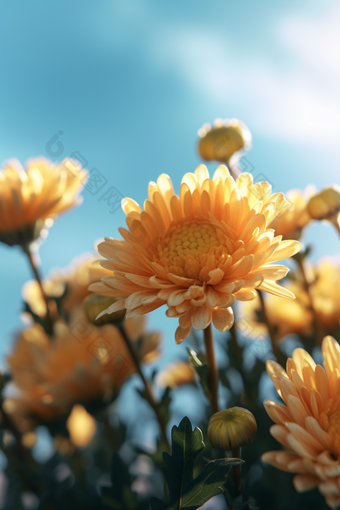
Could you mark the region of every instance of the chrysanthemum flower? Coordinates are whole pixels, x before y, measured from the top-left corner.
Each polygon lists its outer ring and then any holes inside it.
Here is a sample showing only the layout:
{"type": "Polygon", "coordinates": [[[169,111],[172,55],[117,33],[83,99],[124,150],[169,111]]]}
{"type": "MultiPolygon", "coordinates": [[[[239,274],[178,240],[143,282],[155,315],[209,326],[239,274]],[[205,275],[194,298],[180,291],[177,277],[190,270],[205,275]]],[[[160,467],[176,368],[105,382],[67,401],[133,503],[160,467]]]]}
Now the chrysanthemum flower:
{"type": "MultiPolygon", "coordinates": [[[[19,337],[13,353],[8,360],[12,375],[12,381],[19,392],[19,397],[5,400],[6,410],[11,413],[18,426],[23,429],[32,425],[36,416],[46,420],[52,420],[68,410],[74,403],[82,401],[109,399],[128,377],[136,371],[119,329],[113,325],[105,325],[97,328],[85,320],[84,315],[80,317],[68,327],[59,321],[55,326],[55,335],[52,340],[37,323],[31,328],[23,331],[19,337]]],[[[124,326],[127,334],[135,347],[140,362],[147,362],[154,359],[158,352],[160,339],[158,334],[150,334],[145,331],[144,317],[136,317],[125,321],[124,326]]]]}
{"type": "MultiPolygon", "coordinates": [[[[287,300],[277,296],[269,295],[265,297],[266,315],[271,326],[275,327],[275,341],[278,342],[288,335],[295,334],[303,336],[307,336],[312,333],[313,319],[313,314],[310,305],[310,300],[308,295],[302,284],[296,281],[288,281],[284,283],[284,287],[295,294],[296,299],[292,300],[287,300]]],[[[268,328],[266,324],[259,321],[259,317],[258,312],[261,316],[262,305],[258,295],[254,300],[247,302],[241,304],[238,310],[238,319],[236,324],[241,333],[244,331],[250,338],[254,339],[268,335],[268,328]],[[250,323],[252,327],[246,327],[250,323]]]]}
{"type": "Polygon", "coordinates": [[[303,229],[312,219],[308,211],[308,201],[312,195],[316,194],[316,188],[312,185],[308,185],[304,191],[297,189],[290,190],[286,194],[287,202],[286,206],[276,218],[272,222],[269,227],[275,230],[276,235],[282,235],[282,239],[300,239],[303,229]]]}
{"type": "MultiPolygon", "coordinates": [[[[340,283],[340,262],[338,258],[325,257],[319,261],[317,265],[306,264],[306,274],[310,285],[308,294],[303,284],[297,280],[284,282],[284,287],[294,293],[296,300],[284,300],[277,296],[267,295],[265,299],[267,317],[271,325],[275,326],[277,332],[275,336],[277,341],[291,334],[306,336],[313,334],[314,320],[312,309],[314,310],[320,331],[321,338],[328,334],[335,334],[340,325],[340,296],[338,291],[340,283]]],[[[250,321],[254,329],[248,332],[250,336],[257,336],[261,334],[266,334],[267,326],[259,322],[256,311],[262,311],[259,297],[251,302],[240,305],[240,330],[244,327],[242,323],[243,317],[250,321]]]]}
{"type": "MultiPolygon", "coordinates": [[[[99,257],[92,254],[84,254],[76,259],[66,268],[53,270],[49,276],[42,281],[42,286],[47,297],[61,298],[64,294],[60,304],[60,308],[69,314],[73,311],[77,312],[82,305],[84,299],[92,294],[88,289],[89,285],[104,276],[112,273],[102,267],[98,260],[99,257]]],[[[23,299],[29,306],[34,313],[40,317],[46,316],[46,304],[44,300],[39,286],[36,280],[31,280],[26,282],[22,289],[22,295],[23,299]]]]}
{"type": "Polygon", "coordinates": [[[284,196],[280,193],[270,195],[271,187],[266,181],[254,185],[250,174],[244,173],[235,182],[224,165],[219,166],[211,180],[206,166],[200,165],[195,172],[186,174],[182,180],[179,196],[175,195],[170,178],[163,173],[156,182],[149,185],[149,199],[145,201],[143,211],[133,199],[124,199],[121,204],[127,216],[127,229],[119,229],[124,241],[107,238],[98,247],[98,251],[108,260],[100,263],[112,272],[112,276],[105,276],[100,282],[89,287],[96,294],[126,298],[106,309],[107,314],[126,307],[128,317],[147,313],[167,303],[167,317],[179,317],[179,326],[176,332],[176,342],[180,343],[187,337],[193,327],[198,330],[206,328],[212,322],[219,331],[227,331],[233,324],[232,306],[235,300],[250,300],[256,297],[255,287],[282,297],[293,298],[293,294],[275,283],[285,276],[288,270],[285,266],[268,264],[293,255],[300,249],[298,241],[281,241],[267,225],[275,216],[284,204],[284,196]]]}
{"type": "Polygon", "coordinates": [[[156,381],[159,386],[164,388],[165,387],[177,388],[179,386],[185,385],[194,382],[196,377],[196,373],[194,369],[190,364],[180,360],[178,360],[169,364],[162,369],[157,375],[156,381]]]}
{"type": "Polygon", "coordinates": [[[86,182],[87,172],[80,168],[77,173],[68,171],[63,163],[53,163],[43,157],[27,161],[25,171],[18,160],[11,160],[5,163],[4,167],[0,172],[0,241],[11,246],[17,244],[25,246],[39,237],[43,229],[48,228],[59,214],[81,203],[81,199],[78,195],[86,182]]]}
{"type": "Polygon", "coordinates": [[[320,365],[316,365],[310,355],[303,349],[299,348],[294,351],[292,359],[288,359],[286,371],[274,361],[268,361],[266,365],[267,371],[273,382],[276,389],[286,405],[281,405],[268,399],[264,403],[267,413],[276,424],[270,428],[271,434],[288,450],[267,452],[262,456],[263,461],[285,471],[296,473],[294,480],[294,485],[297,491],[304,492],[317,486],[326,499],[327,504],[332,508],[338,508],[340,504],[340,401],[339,393],[340,387],[340,348],[338,342],[329,336],[324,338],[322,345],[322,351],[324,362],[324,368],[320,365]]]}

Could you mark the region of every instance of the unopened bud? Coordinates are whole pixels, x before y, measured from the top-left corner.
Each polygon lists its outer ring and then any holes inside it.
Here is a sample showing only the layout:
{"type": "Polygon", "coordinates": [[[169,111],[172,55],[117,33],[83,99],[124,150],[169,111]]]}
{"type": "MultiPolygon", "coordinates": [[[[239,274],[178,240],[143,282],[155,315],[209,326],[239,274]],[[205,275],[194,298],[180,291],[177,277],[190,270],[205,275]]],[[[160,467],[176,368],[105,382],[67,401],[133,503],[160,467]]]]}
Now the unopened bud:
{"type": "Polygon", "coordinates": [[[249,150],[251,146],[252,137],[250,132],[246,125],[237,119],[228,119],[224,120],[220,119],[216,119],[212,126],[209,124],[204,124],[198,133],[201,139],[199,142],[199,152],[203,159],[224,162],[228,162],[233,155],[234,154],[242,149],[249,150]]]}
{"type": "Polygon", "coordinates": [[[239,407],[234,407],[216,413],[210,418],[208,426],[208,436],[213,445],[228,450],[234,450],[245,446],[250,442],[251,442],[257,430],[257,426],[256,421],[252,413],[246,409],[239,407]]]}
{"type": "Polygon", "coordinates": [[[311,198],[308,204],[308,210],[310,214],[313,219],[322,220],[332,220],[336,214],[340,212],[340,188],[336,185],[325,189],[316,195],[311,198]]]}
{"type": "Polygon", "coordinates": [[[100,313],[108,308],[113,304],[118,301],[118,298],[96,295],[98,294],[93,294],[84,300],[83,305],[84,310],[86,315],[89,322],[97,326],[109,323],[116,322],[120,321],[124,316],[126,311],[125,309],[115,312],[111,314],[106,314],[97,319],[96,318],[100,313]]]}

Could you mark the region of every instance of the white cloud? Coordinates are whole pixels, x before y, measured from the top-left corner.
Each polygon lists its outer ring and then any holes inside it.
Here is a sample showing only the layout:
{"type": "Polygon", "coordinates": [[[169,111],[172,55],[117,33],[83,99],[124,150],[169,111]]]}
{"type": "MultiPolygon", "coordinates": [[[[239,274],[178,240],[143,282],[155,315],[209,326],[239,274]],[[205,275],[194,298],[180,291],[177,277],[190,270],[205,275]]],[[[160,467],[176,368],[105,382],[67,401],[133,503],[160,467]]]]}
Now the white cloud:
{"type": "Polygon", "coordinates": [[[330,151],[340,140],[340,6],[338,2],[320,3],[311,1],[295,11],[288,10],[285,18],[282,14],[283,10],[273,11],[270,18],[264,21],[260,18],[254,21],[258,23],[258,40],[253,40],[255,34],[245,31],[242,22],[222,31],[224,16],[214,21],[180,16],[169,18],[166,11],[147,2],[137,2],[129,0],[122,9],[112,8],[111,16],[107,16],[108,25],[103,34],[106,45],[115,51],[137,51],[141,58],[154,72],[171,74],[185,83],[202,102],[223,113],[229,111],[232,104],[233,114],[238,111],[247,112],[247,120],[267,137],[318,145],[330,151]]]}
{"type": "Polygon", "coordinates": [[[321,18],[318,12],[308,18],[300,14],[282,21],[276,20],[276,39],[270,41],[280,56],[285,55],[282,63],[274,59],[273,52],[261,53],[255,43],[253,50],[247,40],[248,52],[229,33],[214,32],[183,24],[166,26],[158,20],[158,29],[149,40],[150,45],[147,53],[158,67],[171,68],[210,104],[220,104],[221,112],[227,109],[231,101],[236,106],[248,111],[249,117],[255,126],[268,136],[318,144],[325,147],[330,147],[340,140],[340,33],[339,29],[340,15],[340,6],[336,5],[329,8],[321,18]]]}

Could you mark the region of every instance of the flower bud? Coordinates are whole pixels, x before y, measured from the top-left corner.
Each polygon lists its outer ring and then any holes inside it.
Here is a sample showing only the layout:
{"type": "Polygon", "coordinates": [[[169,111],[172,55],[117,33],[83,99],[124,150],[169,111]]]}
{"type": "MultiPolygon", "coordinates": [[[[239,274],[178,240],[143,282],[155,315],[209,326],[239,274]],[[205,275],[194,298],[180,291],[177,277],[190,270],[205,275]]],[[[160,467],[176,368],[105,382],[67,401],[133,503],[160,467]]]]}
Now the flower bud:
{"type": "Polygon", "coordinates": [[[208,426],[208,435],[209,439],[215,447],[220,447],[226,450],[234,450],[245,446],[250,442],[251,442],[257,430],[257,426],[256,421],[253,415],[249,410],[239,407],[234,407],[216,413],[210,418],[208,426]]]}
{"type": "Polygon", "coordinates": [[[100,313],[118,300],[118,298],[115,298],[93,294],[84,300],[83,306],[86,316],[90,323],[99,326],[107,323],[118,322],[124,317],[126,310],[121,310],[112,314],[106,314],[97,319],[96,318],[100,313]]]}
{"type": "Polygon", "coordinates": [[[322,220],[332,220],[335,215],[340,212],[340,188],[335,185],[325,189],[316,195],[311,198],[308,204],[308,210],[310,214],[313,219],[322,220]]]}
{"type": "Polygon", "coordinates": [[[198,134],[201,139],[199,142],[199,152],[203,159],[219,161],[224,163],[229,161],[233,154],[242,149],[249,150],[251,146],[252,137],[250,132],[246,125],[237,119],[228,119],[224,120],[220,119],[216,119],[213,124],[213,128],[210,124],[204,124],[198,132],[198,134]]]}

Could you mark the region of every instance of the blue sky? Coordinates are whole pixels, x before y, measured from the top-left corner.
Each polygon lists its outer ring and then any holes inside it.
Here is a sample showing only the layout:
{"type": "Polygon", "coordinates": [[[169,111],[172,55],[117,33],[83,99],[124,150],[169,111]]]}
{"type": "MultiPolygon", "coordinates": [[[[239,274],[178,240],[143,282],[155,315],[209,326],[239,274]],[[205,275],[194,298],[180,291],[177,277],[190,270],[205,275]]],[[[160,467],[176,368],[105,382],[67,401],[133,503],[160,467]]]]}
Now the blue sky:
{"type": "MultiPolygon", "coordinates": [[[[286,191],[313,182],[319,188],[339,180],[338,150],[340,138],[340,4],[334,1],[271,2],[267,1],[150,1],[32,1],[1,2],[0,62],[2,77],[0,84],[0,162],[15,156],[22,161],[40,155],[48,156],[45,145],[59,130],[63,151],[59,159],[78,151],[88,162],[88,169],[97,168],[122,195],[132,197],[140,203],[146,198],[148,182],[164,172],[170,175],[177,190],[184,173],[194,170],[200,160],[196,152],[197,131],[204,122],[211,122],[217,117],[237,117],[247,124],[253,134],[253,150],[246,156],[253,168],[254,177],[261,174],[272,182],[276,191],[286,191]]],[[[106,203],[84,190],[84,203],[80,208],[60,218],[52,228],[48,238],[41,248],[42,270],[45,275],[53,268],[66,266],[75,257],[92,250],[94,241],[104,236],[117,236],[117,228],[125,223],[123,212],[110,214],[106,203]]],[[[8,351],[13,333],[20,327],[21,287],[30,276],[29,268],[19,249],[0,246],[0,361],[8,351]]],[[[316,242],[314,260],[325,254],[336,255],[339,250],[338,238],[331,228],[315,225],[308,232],[306,240],[316,242]]],[[[174,355],[180,353],[172,338],[177,321],[167,319],[166,344],[174,355]]],[[[164,309],[152,314],[151,323],[156,327],[164,326],[164,309]]]]}

